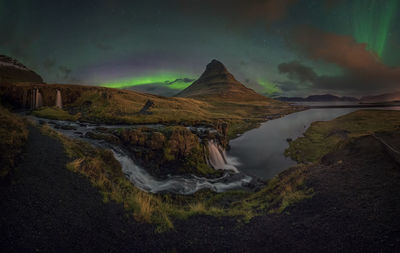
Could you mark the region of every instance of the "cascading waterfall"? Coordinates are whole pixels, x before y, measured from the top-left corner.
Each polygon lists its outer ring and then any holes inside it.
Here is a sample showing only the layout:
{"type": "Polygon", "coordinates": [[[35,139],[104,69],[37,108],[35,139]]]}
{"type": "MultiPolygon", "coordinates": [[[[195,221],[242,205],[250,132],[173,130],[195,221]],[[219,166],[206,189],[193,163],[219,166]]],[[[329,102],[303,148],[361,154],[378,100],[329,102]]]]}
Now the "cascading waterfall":
{"type": "Polygon", "coordinates": [[[213,140],[208,142],[209,158],[209,162],[214,169],[221,170],[230,170],[235,172],[238,173],[238,169],[234,166],[239,164],[237,162],[232,158],[228,157],[225,152],[220,145],[219,145],[213,140]]]}
{"type": "Polygon", "coordinates": [[[185,177],[181,176],[171,176],[164,180],[155,178],[144,169],[135,164],[128,154],[123,150],[116,146],[109,146],[113,152],[114,156],[121,164],[122,170],[134,185],[142,190],[153,193],[162,192],[171,192],[181,194],[192,194],[202,189],[210,189],[217,192],[221,192],[240,187],[250,182],[252,178],[246,175],[242,175],[232,180],[228,179],[229,175],[228,173],[220,178],[211,179],[193,176],[189,175],[185,177]]]}
{"type": "MultiPolygon", "coordinates": [[[[74,130],[66,130],[59,128],[53,128],[53,129],[70,137],[86,141],[97,146],[111,149],[115,158],[121,165],[122,170],[129,180],[137,187],[144,191],[153,193],[164,192],[170,192],[187,195],[188,194],[192,194],[202,189],[209,189],[217,192],[221,192],[245,186],[252,181],[251,177],[242,173],[225,173],[222,177],[209,179],[211,178],[198,177],[194,175],[176,176],[170,176],[165,179],[160,179],[153,176],[145,169],[135,164],[127,151],[120,147],[106,142],[97,140],[82,138],[84,134],[95,129],[97,126],[83,126],[79,124],[63,121],[57,121],[57,124],[73,125],[76,129],[74,130]],[[83,133],[81,135],[77,133],[83,133]]],[[[222,151],[214,153],[217,157],[212,156],[214,160],[223,159],[223,166],[221,162],[221,169],[230,170],[237,172],[235,159],[224,155],[226,154],[222,151]]],[[[50,122],[51,120],[41,118],[40,120],[50,122]]],[[[212,145],[218,149],[218,145],[216,143],[212,143],[212,145]]],[[[110,127],[106,125],[102,125],[102,127],[110,127]]]]}
{"type": "Polygon", "coordinates": [[[43,102],[41,93],[40,93],[39,89],[37,89],[36,96],[36,101],[35,108],[39,108],[43,106],[43,102]]]}
{"type": "Polygon", "coordinates": [[[31,108],[34,109],[38,108],[43,106],[43,101],[42,96],[39,90],[39,89],[36,88],[32,90],[31,103],[31,108]]]}
{"type": "Polygon", "coordinates": [[[61,109],[62,107],[62,102],[61,91],[57,89],[56,100],[55,106],[61,109]]]}

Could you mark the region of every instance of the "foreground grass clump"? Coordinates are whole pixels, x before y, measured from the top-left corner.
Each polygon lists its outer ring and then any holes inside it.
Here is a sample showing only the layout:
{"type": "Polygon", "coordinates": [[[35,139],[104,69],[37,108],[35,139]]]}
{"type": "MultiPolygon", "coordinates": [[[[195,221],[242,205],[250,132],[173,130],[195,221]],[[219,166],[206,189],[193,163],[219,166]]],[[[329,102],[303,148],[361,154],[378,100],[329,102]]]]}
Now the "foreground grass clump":
{"type": "Polygon", "coordinates": [[[93,185],[99,189],[103,196],[105,201],[114,201],[123,205],[126,210],[134,216],[137,221],[152,223],[157,225],[156,230],[160,232],[173,228],[173,219],[185,219],[191,216],[200,214],[218,216],[234,216],[241,220],[247,221],[257,215],[265,214],[269,212],[281,212],[288,206],[311,196],[312,192],[304,186],[304,169],[294,169],[271,180],[266,187],[256,193],[241,191],[231,191],[223,193],[217,193],[206,190],[187,196],[166,193],[162,194],[155,194],[144,192],[134,186],[125,176],[122,171],[119,163],[115,160],[111,151],[98,148],[84,142],[70,139],[53,130],[45,124],[42,128],[42,132],[58,139],[62,142],[71,161],[67,166],[71,170],[87,177],[93,185]]]}
{"type": "Polygon", "coordinates": [[[360,110],[337,118],[333,120],[324,122],[313,122],[303,136],[290,143],[289,147],[285,152],[286,155],[299,162],[305,163],[318,161],[323,156],[343,145],[348,138],[358,137],[375,133],[373,132],[386,131],[393,131],[400,128],[400,111],[368,110],[360,110]]]}
{"type": "Polygon", "coordinates": [[[271,179],[263,189],[250,195],[238,202],[233,203],[233,208],[239,208],[246,211],[254,216],[264,213],[266,211],[270,213],[282,213],[287,207],[292,205],[305,199],[311,198],[313,195],[313,189],[307,187],[305,183],[307,170],[307,166],[297,166],[299,167],[294,167],[283,172],[271,179]]]}
{"type": "Polygon", "coordinates": [[[68,113],[68,112],[58,108],[52,107],[44,107],[34,111],[33,110],[32,114],[38,117],[46,118],[50,119],[59,120],[64,120],[75,121],[79,119],[79,115],[72,115],[68,113]]]}
{"type": "Polygon", "coordinates": [[[11,113],[6,109],[0,106],[0,171],[0,178],[7,176],[16,166],[16,162],[17,158],[21,153],[26,142],[28,137],[28,132],[25,121],[16,115],[11,113]]]}

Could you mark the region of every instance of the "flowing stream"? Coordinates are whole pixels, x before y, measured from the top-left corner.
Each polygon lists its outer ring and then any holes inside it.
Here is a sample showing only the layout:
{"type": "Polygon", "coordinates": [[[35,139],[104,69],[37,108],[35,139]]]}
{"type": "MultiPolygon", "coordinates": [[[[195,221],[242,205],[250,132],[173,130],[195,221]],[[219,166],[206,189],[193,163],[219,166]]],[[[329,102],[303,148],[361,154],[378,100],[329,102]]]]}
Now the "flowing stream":
{"type": "MultiPolygon", "coordinates": [[[[215,169],[227,170],[222,177],[210,179],[193,175],[177,176],[170,176],[166,179],[160,179],[153,176],[145,169],[137,165],[126,150],[116,145],[113,145],[102,140],[95,140],[83,137],[86,133],[94,130],[98,127],[109,128],[114,128],[133,127],[124,125],[101,125],[81,124],[67,121],[51,120],[33,117],[29,117],[35,120],[41,120],[46,122],[54,129],[69,137],[86,141],[94,145],[109,149],[113,152],[114,156],[120,163],[124,173],[134,185],[144,191],[155,193],[160,192],[171,192],[181,194],[192,194],[202,189],[210,189],[216,192],[221,192],[242,187],[250,183],[252,178],[249,176],[239,172],[236,168],[238,165],[235,159],[225,154],[221,147],[213,142],[209,142],[210,158],[210,162],[215,169]]],[[[159,125],[146,125],[146,127],[162,127],[159,125]]]]}
{"type": "MultiPolygon", "coordinates": [[[[34,120],[42,120],[46,122],[56,130],[70,137],[80,139],[101,147],[110,149],[113,153],[115,158],[120,162],[122,169],[125,174],[135,186],[145,191],[154,193],[161,192],[171,192],[181,194],[191,194],[202,189],[210,189],[217,192],[221,192],[246,186],[255,178],[268,179],[273,177],[289,167],[296,165],[296,162],[284,156],[284,151],[288,146],[288,139],[295,139],[301,136],[312,122],[329,120],[359,109],[355,108],[325,108],[321,109],[312,109],[291,114],[281,118],[265,122],[259,128],[251,130],[230,142],[230,150],[226,153],[215,141],[209,141],[208,145],[209,157],[209,164],[215,169],[226,171],[222,177],[213,179],[198,177],[194,175],[176,176],[170,176],[165,179],[160,179],[153,176],[145,169],[137,165],[126,150],[118,146],[102,141],[84,138],[85,133],[95,130],[96,127],[117,128],[134,127],[129,125],[97,125],[42,119],[30,116],[34,120]]],[[[162,125],[141,125],[147,127],[156,128],[163,127],[162,125]]],[[[400,110],[400,107],[384,108],[385,109],[400,110]]]]}

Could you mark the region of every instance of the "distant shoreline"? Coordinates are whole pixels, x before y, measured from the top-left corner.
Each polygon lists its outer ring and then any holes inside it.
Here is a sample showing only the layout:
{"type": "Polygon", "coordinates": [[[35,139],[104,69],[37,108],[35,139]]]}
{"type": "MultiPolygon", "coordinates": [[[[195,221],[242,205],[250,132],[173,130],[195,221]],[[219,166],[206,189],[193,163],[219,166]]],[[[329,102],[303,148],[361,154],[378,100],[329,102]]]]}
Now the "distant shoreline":
{"type": "Polygon", "coordinates": [[[310,109],[327,108],[366,108],[383,107],[387,107],[400,106],[400,103],[384,103],[380,104],[357,104],[339,105],[303,105],[310,109]]]}

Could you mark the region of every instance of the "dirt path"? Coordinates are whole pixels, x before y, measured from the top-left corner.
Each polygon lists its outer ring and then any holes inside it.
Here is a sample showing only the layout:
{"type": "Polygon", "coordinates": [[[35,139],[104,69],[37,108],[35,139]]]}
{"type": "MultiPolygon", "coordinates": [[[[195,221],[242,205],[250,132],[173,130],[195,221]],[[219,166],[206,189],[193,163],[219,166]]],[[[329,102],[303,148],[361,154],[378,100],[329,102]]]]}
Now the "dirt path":
{"type": "Polygon", "coordinates": [[[30,127],[30,134],[26,150],[13,183],[1,186],[0,191],[0,245],[2,253],[6,249],[11,252],[47,251],[60,252],[69,251],[74,252],[85,251],[96,252],[119,252],[130,249],[142,249],[147,248],[150,252],[154,247],[150,240],[152,231],[150,226],[133,223],[125,214],[122,208],[115,204],[104,204],[101,196],[95,188],[84,178],[68,170],[64,166],[68,160],[61,144],[50,137],[41,135],[38,129],[30,127]],[[139,240],[130,240],[135,237],[139,240]]]}

